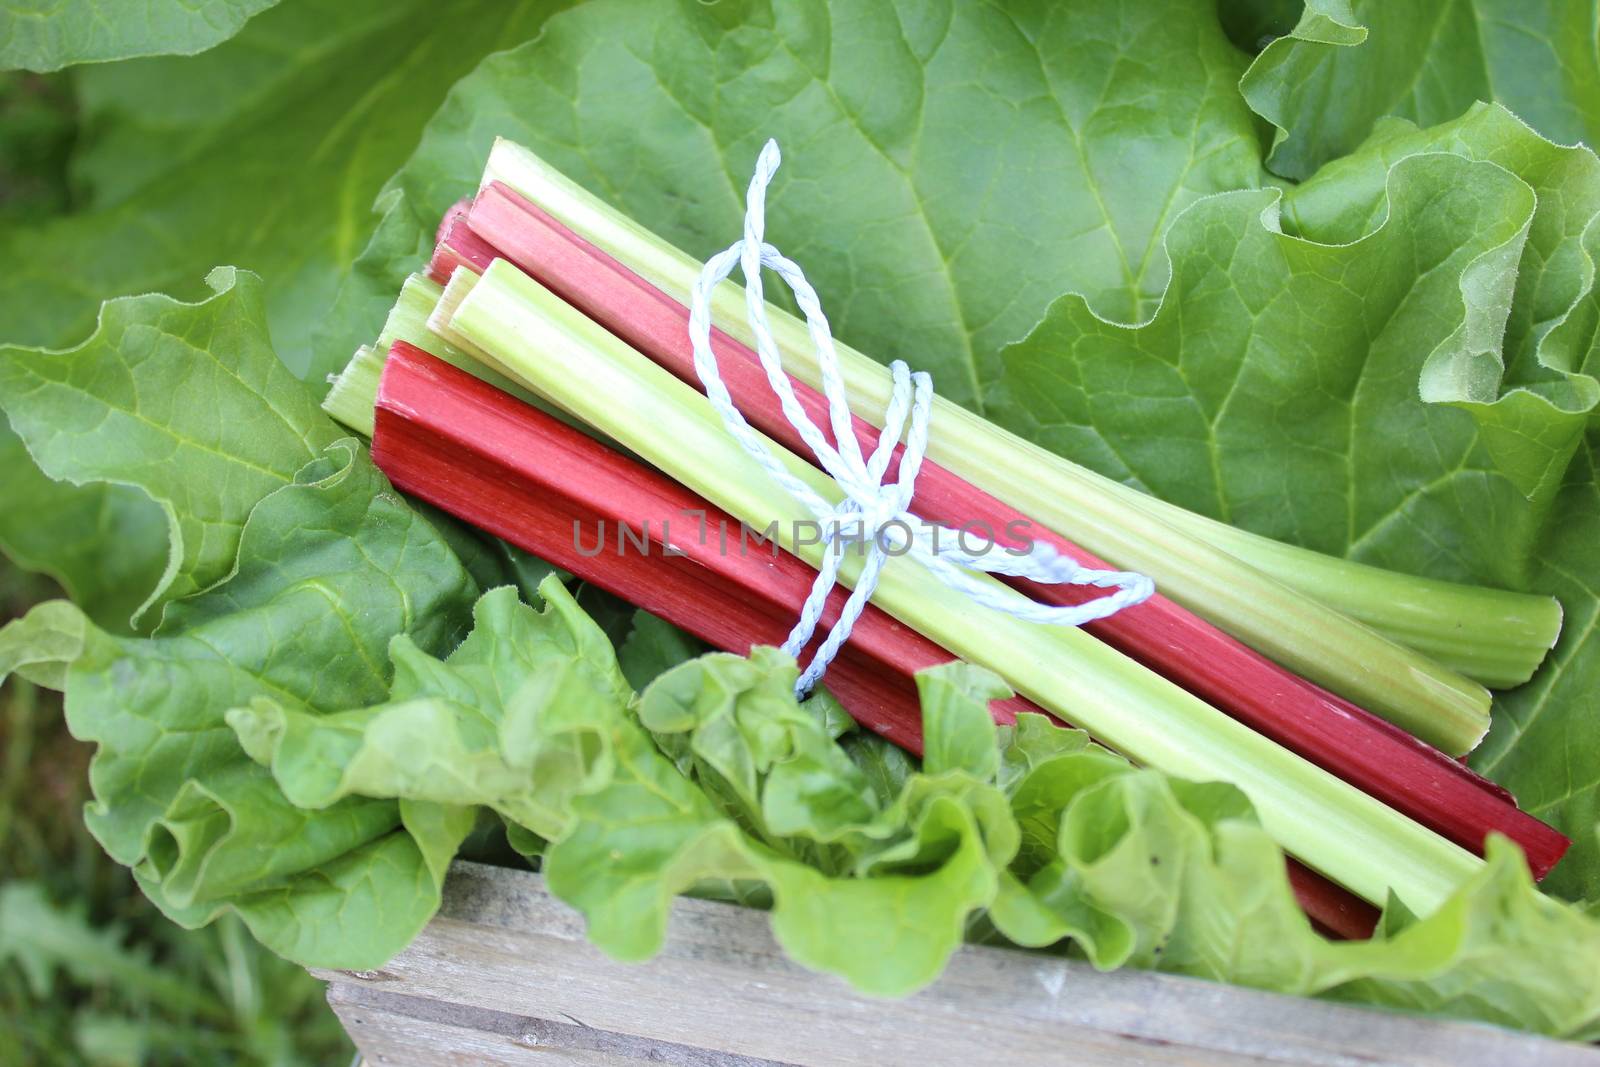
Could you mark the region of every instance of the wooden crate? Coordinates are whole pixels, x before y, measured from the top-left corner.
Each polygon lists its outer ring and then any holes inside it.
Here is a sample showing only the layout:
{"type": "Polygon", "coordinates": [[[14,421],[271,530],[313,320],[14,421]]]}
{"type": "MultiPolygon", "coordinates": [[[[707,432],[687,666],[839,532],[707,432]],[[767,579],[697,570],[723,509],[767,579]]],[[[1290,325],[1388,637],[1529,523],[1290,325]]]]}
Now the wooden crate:
{"type": "Polygon", "coordinates": [[[328,997],[370,1067],[477,1067],[672,1065],[711,1067],[954,1065],[1323,1065],[1428,1064],[1440,1067],[1511,1067],[1524,1064],[1600,1066],[1600,1051],[1475,1024],[1450,1022],[1247,990],[1194,979],[1142,972],[1099,973],[1080,963],[996,948],[966,947],[933,986],[901,1002],[862,997],[836,979],[807,971],[783,957],[762,913],[725,904],[683,899],[674,906],[668,942],[660,956],[645,965],[614,962],[585,943],[580,916],[550,896],[538,874],[457,862],[447,883],[441,912],[410,948],[377,972],[318,972],[329,984],[328,997]]]}

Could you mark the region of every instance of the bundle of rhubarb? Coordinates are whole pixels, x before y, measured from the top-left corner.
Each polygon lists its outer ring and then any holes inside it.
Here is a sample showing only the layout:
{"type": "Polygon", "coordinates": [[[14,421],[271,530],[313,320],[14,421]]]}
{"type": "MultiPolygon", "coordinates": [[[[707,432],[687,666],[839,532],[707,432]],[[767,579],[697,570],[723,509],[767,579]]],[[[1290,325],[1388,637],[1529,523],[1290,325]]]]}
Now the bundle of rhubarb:
{"type": "MultiPolygon", "coordinates": [[[[717,884],[765,885],[754,898],[778,900],[773,923],[796,958],[884,992],[926,982],[975,912],[989,932],[1023,945],[1073,944],[1100,965],[1142,962],[1303,992],[1361,987],[1368,999],[1459,1008],[1472,982],[1518,972],[1524,930],[1462,963],[1468,913],[1511,908],[1580,939],[1596,937],[1576,913],[1527,889],[1519,863],[1540,879],[1571,843],[1459,760],[1486,734],[1493,689],[1526,682],[1556,640],[1563,616],[1554,599],[1396,574],[1266,539],[1180,509],[1036,447],[956,405],[938,399],[911,511],[943,529],[978,531],[1001,551],[1041,542],[1088,567],[1136,570],[1155,579],[1157,596],[1079,629],[1035,624],[974,606],[908,558],[893,558],[817,696],[800,707],[837,736],[836,711],[923,761],[921,780],[960,768],[1000,788],[1013,820],[988,823],[982,795],[940,795],[955,813],[918,816],[975,824],[975,836],[949,830],[942,851],[816,867],[841,888],[800,933],[795,872],[752,859],[827,785],[811,743],[760,735],[756,711],[729,713],[756,753],[718,759],[682,722],[706,723],[706,690],[707,659],[665,671],[633,706],[657,747],[712,797],[749,794],[737,822],[750,840],[717,856],[638,834],[575,865],[586,790],[551,762],[551,789],[577,816],[510,821],[537,835],[554,888],[586,912],[596,941],[623,956],[654,948],[618,932],[629,902],[594,889],[645,868],[651,893],[717,884]],[[989,849],[988,874],[928,945],[931,966],[864,960],[817,934],[816,923],[858,939],[872,909],[852,916],[851,877],[898,872],[911,893],[970,846],[989,849]],[[958,707],[978,708],[1000,728],[999,749],[959,758],[958,707]],[[1135,853],[1152,884],[1104,881],[1135,853]]],[[[648,613],[654,627],[692,655],[692,638],[770,669],[828,547],[806,531],[810,514],[752,461],[720,423],[695,372],[687,302],[701,264],[504,139],[490,154],[480,190],[442,218],[432,259],[402,289],[383,333],[335,378],[324,409],[372,441],[373,459],[398,488],[648,613]]],[[[841,492],[812,462],[753,350],[743,291],[730,280],[712,298],[712,347],[731,398],[791,474],[831,501],[841,492]]],[[[773,333],[798,402],[817,425],[828,425],[817,356],[803,321],[769,305],[773,333]]],[[[877,448],[890,374],[877,360],[839,346],[861,451],[877,448]]],[[[1046,604],[1078,604],[1100,590],[1009,580],[1017,593],[1046,604]]],[[[1598,1002],[1595,980],[1579,980],[1562,995],[1585,1020],[1598,1002]]],[[[900,780],[886,800],[901,807],[933,803],[900,780]]],[[[837,622],[847,590],[834,589],[821,630],[837,622]]],[[[872,818],[824,840],[874,837],[872,818]]],[[[840,580],[853,584],[862,564],[846,552],[840,580]]],[[[563,612],[567,601],[554,578],[541,588],[563,612]]],[[[783,687],[750,685],[768,701],[783,687]]]]}

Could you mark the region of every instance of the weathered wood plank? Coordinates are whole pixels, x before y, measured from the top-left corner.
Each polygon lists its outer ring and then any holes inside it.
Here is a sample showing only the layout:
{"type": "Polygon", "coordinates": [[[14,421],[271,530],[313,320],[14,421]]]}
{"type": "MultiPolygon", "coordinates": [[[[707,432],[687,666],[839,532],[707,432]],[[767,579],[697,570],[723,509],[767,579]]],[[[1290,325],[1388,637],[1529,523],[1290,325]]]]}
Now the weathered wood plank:
{"type": "Polygon", "coordinates": [[[663,1067],[788,1067],[768,1060],[758,1060],[600,1030],[577,1023],[516,1016],[416,997],[393,994],[347,982],[332,982],[329,987],[329,1003],[362,1051],[365,1067],[398,1067],[443,1065],[472,1067],[546,1067],[555,1063],[577,1067],[637,1067],[647,1063],[663,1067]]]}
{"type": "MultiPolygon", "coordinates": [[[[626,1063],[640,1055],[634,1046],[570,1047],[560,1041],[602,1034],[683,1049],[799,1065],[1004,1064],[1301,1065],[1327,1067],[1385,1064],[1492,1067],[1538,1064],[1600,1067],[1600,1052],[1478,1025],[1440,1021],[1247,990],[1186,978],[1135,971],[1101,974],[1080,963],[1001,949],[966,947],[931,988],[900,1002],[864,998],[836,979],[806,971],[783,956],[760,912],[712,902],[681,900],[675,905],[668,943],[659,957],[644,965],[617,964],[584,942],[581,917],[548,895],[537,874],[459,862],[452,870],[441,914],[408,950],[377,972],[327,973],[336,1007],[359,1004],[384,1018],[373,1049],[357,1040],[370,1062],[421,1067],[460,1063],[547,1063],[551,1059],[509,1059],[508,1042],[519,1033],[546,1032],[553,1047],[566,1048],[569,1063],[626,1063]],[[466,1040],[476,1033],[480,1058],[463,1060],[423,1046],[466,1040]],[[577,1028],[537,1031],[535,1020],[577,1028]],[[580,1053],[614,1060],[569,1058],[580,1053]]],[[[704,1052],[696,1063],[719,1063],[704,1052]]]]}

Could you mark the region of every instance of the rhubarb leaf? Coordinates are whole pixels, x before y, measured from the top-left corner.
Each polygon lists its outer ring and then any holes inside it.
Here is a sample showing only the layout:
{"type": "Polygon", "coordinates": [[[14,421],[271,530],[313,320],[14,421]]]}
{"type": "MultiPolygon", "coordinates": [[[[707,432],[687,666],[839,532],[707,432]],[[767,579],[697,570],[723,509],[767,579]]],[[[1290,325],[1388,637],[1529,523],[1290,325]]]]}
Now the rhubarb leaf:
{"type": "Polygon", "coordinates": [[[1279,129],[1269,162],[1275,172],[1294,179],[1308,178],[1320,165],[1354,150],[1384,116],[1398,116],[1426,126],[1454,119],[1477,101],[1499,101],[1556,143],[1595,145],[1600,137],[1600,55],[1595,46],[1600,17],[1593,4],[1578,0],[1438,0],[1401,4],[1372,0],[1309,0],[1294,31],[1268,44],[1242,81],[1241,90],[1253,107],[1279,129]]]}
{"type": "Polygon", "coordinates": [[[315,813],[292,806],[267,772],[249,759],[225,721],[226,709],[268,696],[307,712],[344,708],[381,698],[389,684],[385,648],[391,635],[405,634],[424,648],[446,646],[456,634],[472,591],[470,581],[430,526],[402,503],[351,441],[336,444],[254,508],[239,540],[237,571],[219,587],[170,606],[159,637],[115,638],[80,618],[64,603],[45,604],[0,633],[0,665],[32,660],[35,675],[49,653],[57,657],[69,724],[75,735],[98,746],[89,772],[95,798],[85,813],[90,829],[114,859],[131,867],[145,893],[184,926],[201,925],[227,909],[236,911],[266,945],[310,966],[374,966],[402,947],[436,908],[444,866],[471,824],[470,812],[357,797],[315,813]]]}
{"type": "Polygon", "coordinates": [[[842,975],[865,991],[884,995],[905,994],[932,980],[961,941],[969,916],[994,898],[997,865],[1006,863],[1017,842],[999,791],[963,773],[909,776],[891,804],[881,805],[866,776],[832,740],[825,718],[795,703],[791,689],[799,672],[793,661],[769,648],[747,659],[714,653],[658,677],[640,698],[640,718],[659,736],[677,736],[688,759],[676,762],[636,733],[624,733],[614,780],[603,790],[577,798],[573,831],[550,846],[544,866],[553,890],[586,913],[591,939],[621,958],[644,958],[659,949],[672,896],[706,880],[759,880],[771,887],[773,930],[789,954],[805,965],[842,975]]]}
{"type": "MultiPolygon", "coordinates": [[[[591,939],[618,958],[643,958],[659,950],[673,896],[700,885],[735,886],[765,883],[771,890],[774,930],[795,959],[839,973],[874,993],[905,993],[932,980],[962,938],[968,916],[985,905],[1017,840],[1000,791],[961,772],[906,776],[887,801],[835,737],[837,717],[794,700],[795,663],[774,649],[758,649],[751,659],[713,653],[657,677],[635,704],[605,637],[555,578],[540,586],[546,609],[536,613],[503,588],[485,595],[477,605],[474,630],[459,650],[440,661],[397,638],[395,681],[389,702],[329,715],[262,698],[228,716],[246,751],[269,765],[288,797],[315,810],[351,803],[350,794],[491,806],[519,827],[552,839],[542,862],[553,891],[586,914],[591,939]]],[[[974,696],[969,711],[985,717],[985,704],[974,696]]]]}
{"type": "Polygon", "coordinates": [[[366,710],[319,716],[263,700],[229,719],[255,757],[267,760],[291,797],[319,809],[351,788],[528,813],[553,832],[542,865],[552,891],[585,915],[591,940],[619,959],[644,959],[660,949],[673,896],[692,890],[768,904],[775,933],[792,958],[879,994],[907,993],[934,979],[979,913],[1016,943],[1045,947],[1069,938],[1097,966],[1141,965],[1258,986],[1496,1021],[1579,1038],[1600,1034],[1600,979],[1588,962],[1600,948],[1600,922],[1537,892],[1516,851],[1496,841],[1487,866],[1426,920],[1394,912],[1371,942],[1330,943],[1316,934],[1293,900],[1281,855],[1237,788],[1190,783],[1142,769],[1037,715],[998,730],[988,721],[988,702],[1006,689],[989,673],[953,663],[920,676],[928,748],[946,765],[944,771],[905,758],[889,773],[874,773],[851,733],[838,741],[830,715],[793,699],[796,664],[773,648],[757,648],[749,659],[715,652],[672,668],[633,700],[599,632],[553,578],[540,613],[499,589],[480,600],[468,642],[443,661],[399,641],[393,700],[366,710]]]}
{"type": "Polygon", "coordinates": [[[9,268],[0,280],[1,341],[63,347],[89,333],[100,298],[158,290],[187,298],[199,295],[197,283],[215,263],[237,263],[261,274],[274,337],[285,362],[295,371],[318,378],[337,364],[312,368],[308,341],[345,269],[372,231],[370,207],[382,184],[413,148],[418,132],[451,85],[488,52],[529,38],[553,7],[535,0],[501,3],[496,0],[299,0],[264,11],[231,40],[198,56],[149,58],[92,66],[75,72],[83,131],[71,165],[81,209],[64,217],[9,228],[0,238],[9,268]]]}
{"type": "Polygon", "coordinates": [[[79,486],[53,481],[40,471],[19,439],[0,416],[0,469],[7,471],[6,507],[0,510],[0,551],[23,569],[49,574],[98,625],[113,631],[127,631],[132,617],[160,580],[168,560],[167,523],[159,507],[143,493],[130,487],[101,484],[79,486]]]}
{"type": "Polygon", "coordinates": [[[1533,534],[1520,493],[1481,452],[1471,418],[1448,406],[1421,403],[1418,384],[1426,362],[1471,359],[1475,340],[1467,324],[1509,306],[1518,250],[1535,207],[1530,188],[1498,166],[1439,153],[1405,157],[1388,170],[1384,220],[1363,239],[1332,245],[1285,233],[1277,223],[1280,194],[1266,190],[1213,197],[1183,215],[1168,237],[1177,270],[1165,304],[1150,323],[1132,328],[1100,320],[1077,296],[1063,297],[1030,335],[1004,353],[1006,372],[995,390],[995,414],[1022,435],[1174,502],[1277,538],[1370,560],[1382,546],[1401,569],[1511,582],[1533,534]],[[1463,272],[1489,266],[1497,272],[1468,306],[1461,299],[1463,272]],[[1443,535],[1432,525],[1442,513],[1474,516],[1443,535]]]}
{"type": "Polygon", "coordinates": [[[665,671],[706,651],[704,644],[685,632],[657,617],[641,610],[635,614],[632,628],[617,652],[619,663],[630,684],[640,690],[665,671]]]}
{"type": "Polygon", "coordinates": [[[1333,163],[1290,193],[1284,206],[1284,228],[1326,242],[1357,241],[1379,221],[1386,203],[1382,188],[1394,163],[1408,156],[1439,150],[1496,163],[1525,181],[1535,194],[1535,208],[1524,236],[1502,252],[1472,265],[1460,278],[1466,311],[1457,333],[1431,352],[1419,375],[1423,401],[1453,404],[1471,413],[1479,423],[1481,440],[1498,470],[1534,501],[1544,502],[1560,484],[1587,421],[1600,403],[1600,367],[1588,366],[1594,346],[1595,258],[1600,249],[1600,158],[1586,148],[1562,148],[1535,135],[1502,108],[1478,104],[1460,119],[1421,131],[1403,120],[1384,121],[1360,151],[1333,163]]]}
{"type": "Polygon", "coordinates": [[[1083,291],[1099,313],[1131,320],[1153,308],[1169,277],[1161,236],[1180,211],[1208,193],[1259,183],[1258,125],[1235,89],[1248,58],[1228,41],[1208,6],[1174,0],[1070,8],[999,4],[905,9],[872,4],[662,6],[624,0],[602,0],[553,16],[537,40],[487,60],[455,88],[391,188],[399,194],[334,316],[346,356],[351,336],[377,330],[376,291],[391,296],[400,279],[396,254],[431,235],[444,209],[475,188],[486,152],[497,134],[518,141],[692,253],[707,256],[741,232],[743,179],[766,137],[803,152],[786,165],[769,195],[768,235],[815,280],[840,337],[885,359],[902,354],[935,373],[942,394],[979,407],[1000,346],[1022,334],[1061,291],[1083,291]]]}
{"type": "Polygon", "coordinates": [[[1110,753],[1088,748],[1040,762],[1012,794],[1020,821],[1028,823],[1020,798],[1048,796],[1043,808],[1057,810],[1055,854],[1043,865],[1015,864],[990,916],[1001,933],[1032,946],[1070,936],[1098,968],[1129,963],[1304,995],[1318,995],[1514,1025],[1582,1040],[1600,1033],[1600,982],[1590,961],[1600,946],[1600,922],[1537,892],[1516,849],[1494,840],[1487,865],[1426,920],[1389,914],[1371,941],[1329,942],[1315,934],[1290,893],[1281,854],[1258,824],[1246,798],[1230,785],[1189,783],[1132,767],[1110,753]]]}
{"type": "MultiPolygon", "coordinates": [[[[800,834],[819,842],[831,841],[871,821],[878,812],[876,796],[861,769],[835,744],[830,722],[795,700],[793,660],[774,648],[758,647],[747,658],[717,652],[683,664],[656,678],[642,694],[638,713],[640,721],[725,813],[760,839],[771,841],[800,834]]],[[[813,860],[831,871],[839,859],[820,856],[813,860]]]]}
{"type": "Polygon", "coordinates": [[[252,16],[276,4],[276,0],[141,0],[5,0],[0,5],[0,70],[20,68],[35,71],[52,71],[69,65],[165,54],[190,55],[211,47],[235,35],[252,16]]]}
{"type": "MultiPolygon", "coordinates": [[[[155,588],[146,590],[145,608],[198,591],[224,576],[234,564],[240,529],[257,500],[285,484],[339,434],[307,390],[277,359],[265,334],[261,284],[253,275],[219,267],[208,279],[216,295],[192,305],[158,295],[108,301],[95,334],[77,348],[58,353],[12,346],[0,350],[0,402],[16,432],[46,475],[80,485],[101,483],[142,489],[163,511],[171,546],[166,568],[155,588]]],[[[134,530],[136,546],[148,543],[143,530],[134,530]]]]}
{"type": "Polygon", "coordinates": [[[251,756],[268,767],[293,803],[318,810],[350,796],[399,797],[448,805],[484,805],[546,839],[566,830],[572,795],[598,787],[610,777],[604,723],[633,697],[615,662],[610,643],[553,577],[540,586],[547,607],[538,613],[521,604],[510,586],[490,591],[476,603],[472,635],[442,662],[425,653],[408,634],[396,635],[389,648],[396,670],[389,702],[328,716],[263,697],[228,714],[228,721],[251,756]]]}
{"type": "Polygon", "coordinates": [[[1597,611],[1592,540],[1600,518],[1593,486],[1592,436],[1597,396],[1595,243],[1600,234],[1600,167],[1588,150],[1553,147],[1499,109],[1487,106],[1434,130],[1387,122],[1363,149],[1286,194],[1244,192],[1212,198],[1187,211],[1168,236],[1176,271],[1166,302],[1150,324],[1131,328],[1105,323],[1075,297],[1063,297],[1029,337],[1007,351],[994,413],[1025,436],[1191,508],[1278,538],[1396,569],[1558,595],[1567,610],[1566,634],[1534,683],[1499,698],[1493,732],[1477,758],[1530,809],[1574,837],[1574,849],[1545,884],[1564,895],[1593,900],[1600,894],[1600,851],[1595,836],[1600,778],[1582,754],[1600,751],[1592,702],[1600,661],[1591,624],[1597,611]]]}
{"type": "Polygon", "coordinates": [[[1493,728],[1473,759],[1475,767],[1511,789],[1525,809],[1563,829],[1575,840],[1570,853],[1543,882],[1548,890],[1595,905],[1600,904],[1600,767],[1592,755],[1600,751],[1600,574],[1597,570],[1595,546],[1600,543],[1600,430],[1591,428],[1550,510],[1532,559],[1528,587],[1555,593],[1566,608],[1564,631],[1549,661],[1530,683],[1498,700],[1493,728]]]}

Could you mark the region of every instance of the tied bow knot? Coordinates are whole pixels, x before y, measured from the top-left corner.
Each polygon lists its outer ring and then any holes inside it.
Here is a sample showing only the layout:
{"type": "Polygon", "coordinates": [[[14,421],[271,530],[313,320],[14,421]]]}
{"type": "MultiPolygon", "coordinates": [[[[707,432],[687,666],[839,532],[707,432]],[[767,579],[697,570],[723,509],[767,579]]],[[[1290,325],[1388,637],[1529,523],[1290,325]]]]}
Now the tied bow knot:
{"type": "Polygon", "coordinates": [[[916,479],[925,457],[933,399],[932,377],[897,360],[890,364],[892,388],[878,441],[870,456],[863,455],[855,431],[831,331],[817,295],[799,266],[764,240],[766,191],[781,162],[777,143],[769,140],[761,151],[747,194],[743,237],[707,261],[692,291],[689,326],[697,373],[726,429],[775,482],[804,504],[821,528],[823,551],[816,579],[783,648],[798,659],[812,639],[846,551],[858,544],[865,560],[839,617],[796,682],[796,697],[804,697],[823,675],[869,602],[889,555],[910,555],[936,578],[980,605],[1035,623],[1078,626],[1144,601],[1155,591],[1146,575],[1084,567],[1042,542],[1033,542],[1027,552],[967,552],[956,531],[923,525],[911,512],[916,479]],[[784,414],[818,462],[845,495],[841,503],[830,503],[787,469],[739,411],[722,380],[710,342],[710,295],[738,264],[744,277],[747,318],[757,355],[784,414]],[[762,268],[775,271],[791,289],[816,351],[832,442],[804,411],[784,370],[768,321],[762,283],[762,268]],[[1044,584],[1080,584],[1115,590],[1083,603],[1067,606],[1043,605],[981,577],[980,573],[1020,577],[1044,584]],[[894,481],[884,482],[893,453],[903,437],[905,446],[894,481]]]}

